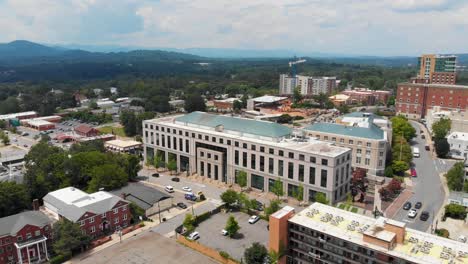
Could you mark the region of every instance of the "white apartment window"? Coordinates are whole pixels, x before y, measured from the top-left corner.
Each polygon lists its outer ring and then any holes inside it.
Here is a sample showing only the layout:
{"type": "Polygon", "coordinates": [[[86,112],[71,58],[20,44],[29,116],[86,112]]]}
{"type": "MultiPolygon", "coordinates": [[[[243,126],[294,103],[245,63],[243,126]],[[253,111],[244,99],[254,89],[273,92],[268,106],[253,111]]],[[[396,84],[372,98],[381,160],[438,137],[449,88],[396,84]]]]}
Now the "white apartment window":
{"type": "Polygon", "coordinates": [[[83,235],[86,235],[86,230],[82,229],[81,231],[83,235]]]}
{"type": "Polygon", "coordinates": [[[123,220],[127,220],[127,215],[125,213],[123,216],[123,220]]]}
{"type": "Polygon", "coordinates": [[[41,235],[41,234],[40,230],[36,230],[35,233],[35,235],[36,237],[41,235]]]}
{"type": "Polygon", "coordinates": [[[370,165],[370,160],[371,159],[367,158],[365,160],[365,165],[370,165]]]}
{"type": "Polygon", "coordinates": [[[103,219],[104,218],[106,217],[106,213],[104,213],[101,215],[103,219]]]}
{"type": "Polygon", "coordinates": [[[127,206],[123,206],[122,209],[122,211],[126,211],[127,210],[127,206]]]}
{"type": "Polygon", "coordinates": [[[335,142],[336,142],[336,137],[332,137],[332,141],[335,142]]]}
{"type": "Polygon", "coordinates": [[[378,166],[382,166],[383,165],[383,161],[381,160],[379,160],[378,166]]]}
{"type": "Polygon", "coordinates": [[[357,154],[361,154],[362,152],[362,150],[361,149],[357,149],[357,154]]]}
{"type": "Polygon", "coordinates": [[[95,231],[95,226],[92,226],[90,232],[90,233],[94,233],[95,231]]]}
{"type": "Polygon", "coordinates": [[[113,213],[116,214],[118,213],[118,208],[114,209],[113,208],[113,213]]]}
{"type": "Polygon", "coordinates": [[[115,224],[118,224],[119,222],[119,218],[115,218],[114,221],[115,224]]]}
{"type": "Polygon", "coordinates": [[[353,145],[352,144],[354,143],[353,140],[349,140],[349,144],[353,145]]]}
{"type": "Polygon", "coordinates": [[[369,142],[367,142],[366,145],[367,147],[371,147],[371,143],[369,142]]]}
{"type": "Polygon", "coordinates": [[[366,155],[370,155],[371,153],[371,151],[370,150],[366,150],[366,155]]]}
{"type": "Polygon", "coordinates": [[[361,157],[356,157],[356,163],[359,164],[361,163],[361,157]]]}
{"type": "Polygon", "coordinates": [[[379,156],[382,157],[384,153],[383,151],[380,151],[379,156]]]}
{"type": "Polygon", "coordinates": [[[30,239],[32,236],[32,234],[31,233],[27,233],[26,235],[26,239],[30,239]]]}
{"type": "Polygon", "coordinates": [[[92,217],[90,219],[90,223],[93,223],[95,219],[96,218],[92,217]]]}
{"type": "Polygon", "coordinates": [[[340,143],[344,143],[344,139],[342,137],[340,140],[340,143]]]}
{"type": "Polygon", "coordinates": [[[80,222],[80,226],[84,226],[85,224],[83,220],[81,221],[80,222]]]}
{"type": "Polygon", "coordinates": [[[358,141],[357,144],[359,146],[363,145],[362,144],[362,141],[358,141]]]}

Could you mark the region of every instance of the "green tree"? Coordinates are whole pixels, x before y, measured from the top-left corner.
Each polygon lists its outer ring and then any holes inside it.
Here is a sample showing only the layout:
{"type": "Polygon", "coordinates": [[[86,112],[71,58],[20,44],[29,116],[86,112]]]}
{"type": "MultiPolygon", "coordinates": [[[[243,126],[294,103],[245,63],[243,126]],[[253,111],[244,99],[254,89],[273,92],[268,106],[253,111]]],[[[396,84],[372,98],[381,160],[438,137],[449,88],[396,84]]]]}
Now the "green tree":
{"type": "Polygon", "coordinates": [[[436,139],[434,145],[435,143],[435,149],[437,156],[441,158],[445,158],[449,152],[450,150],[450,146],[446,138],[441,138],[443,139],[436,139]]]}
{"type": "Polygon", "coordinates": [[[450,190],[455,191],[462,191],[464,187],[465,168],[463,162],[458,162],[454,164],[454,166],[446,173],[445,177],[447,178],[447,184],[450,190]]]}
{"type": "Polygon", "coordinates": [[[271,200],[269,206],[268,205],[265,209],[265,215],[268,217],[272,214],[280,210],[281,202],[278,200],[271,200]]]}
{"type": "Polygon", "coordinates": [[[206,110],[206,106],[204,100],[201,95],[200,93],[194,93],[186,96],[185,101],[185,110],[190,113],[190,112],[199,111],[204,111],[206,110]]]}
{"type": "Polygon", "coordinates": [[[246,187],[247,185],[247,173],[244,171],[239,171],[237,175],[237,184],[242,188],[246,187]]]}
{"type": "Polygon", "coordinates": [[[221,200],[225,203],[230,207],[235,203],[237,202],[239,197],[237,192],[232,189],[228,189],[220,195],[221,200]]]}
{"type": "Polygon", "coordinates": [[[391,119],[394,137],[397,136],[402,136],[407,140],[405,141],[410,141],[416,134],[416,130],[414,129],[406,118],[402,116],[396,116],[391,119]]]}
{"type": "Polygon", "coordinates": [[[284,195],[283,187],[283,183],[279,177],[278,176],[276,180],[275,180],[271,190],[272,194],[273,192],[277,197],[277,199],[284,195]]]}
{"type": "Polygon", "coordinates": [[[188,213],[185,216],[183,223],[183,227],[188,231],[186,233],[188,234],[192,232],[195,228],[196,219],[195,218],[192,214],[188,213]]]}
{"type": "Polygon", "coordinates": [[[239,224],[238,223],[235,219],[234,216],[230,215],[228,219],[226,224],[225,229],[228,233],[228,234],[231,238],[235,236],[240,228],[239,224]]]}
{"type": "Polygon", "coordinates": [[[10,144],[10,140],[8,136],[9,135],[7,135],[2,132],[2,134],[1,138],[4,145],[8,145],[10,144]]]}
{"type": "Polygon", "coordinates": [[[79,225],[68,220],[64,218],[54,223],[53,228],[53,236],[54,238],[52,246],[54,251],[57,255],[70,256],[74,250],[81,249],[85,247],[90,243],[91,239],[87,235],[83,234],[79,225]]]}
{"type": "Polygon", "coordinates": [[[238,100],[235,100],[233,103],[233,110],[236,112],[240,112],[243,106],[242,101],[238,100]]]}
{"type": "Polygon", "coordinates": [[[409,165],[408,163],[404,161],[394,160],[392,163],[392,169],[395,173],[400,175],[405,172],[405,171],[409,169],[409,165]]]}
{"type": "Polygon", "coordinates": [[[18,184],[14,182],[0,182],[0,218],[19,213],[29,207],[30,200],[28,192],[25,185],[21,184],[18,184]]]}
{"type": "Polygon", "coordinates": [[[0,120],[0,129],[6,129],[7,125],[6,121],[4,120],[0,120]]]}
{"type": "Polygon", "coordinates": [[[127,155],[127,163],[126,165],[128,177],[129,180],[136,180],[137,176],[138,178],[138,173],[141,169],[142,167],[140,164],[140,158],[136,155],[127,155]]]}
{"type": "Polygon", "coordinates": [[[277,122],[281,124],[291,123],[290,122],[294,119],[288,114],[282,114],[282,115],[278,117],[277,122]]]}
{"type": "Polygon", "coordinates": [[[447,118],[442,118],[432,124],[432,128],[433,134],[436,140],[445,138],[447,136],[451,129],[451,120],[447,118]]]}
{"type": "Polygon", "coordinates": [[[385,169],[384,173],[385,177],[392,178],[394,176],[393,169],[391,166],[387,166],[385,169]]]}
{"type": "Polygon", "coordinates": [[[115,189],[126,185],[128,180],[128,176],[123,169],[116,164],[105,164],[103,165],[94,167],[91,171],[91,180],[88,186],[88,192],[95,192],[102,188],[107,191],[115,189]]]}
{"type": "Polygon", "coordinates": [[[244,254],[244,258],[246,262],[246,264],[263,264],[267,261],[268,255],[268,250],[261,244],[257,242],[254,242],[250,247],[245,250],[244,254]]]}
{"type": "Polygon", "coordinates": [[[299,184],[299,185],[295,194],[295,198],[299,201],[303,201],[304,192],[304,188],[302,184],[299,184]]]}
{"type": "Polygon", "coordinates": [[[154,164],[155,168],[159,168],[164,167],[165,164],[163,158],[162,154],[158,151],[154,157],[154,164]]]}
{"type": "Polygon", "coordinates": [[[328,205],[329,204],[329,200],[327,199],[325,194],[320,192],[319,192],[315,194],[315,200],[316,202],[328,205]]]}
{"type": "Polygon", "coordinates": [[[175,159],[169,159],[169,160],[167,164],[167,168],[171,173],[171,174],[177,171],[177,163],[175,159]]]}
{"type": "Polygon", "coordinates": [[[137,123],[137,119],[134,112],[128,111],[122,111],[122,113],[120,115],[120,119],[121,123],[124,127],[125,134],[130,137],[132,137],[136,135],[137,133],[137,125],[141,127],[141,123],[137,123]]]}
{"type": "Polygon", "coordinates": [[[346,114],[350,112],[349,106],[345,104],[338,106],[338,108],[337,108],[341,114],[346,114]]]}
{"type": "Polygon", "coordinates": [[[464,192],[468,193],[468,181],[467,179],[464,183],[464,187],[463,188],[464,192]]]}
{"type": "Polygon", "coordinates": [[[300,87],[296,87],[294,90],[293,95],[293,103],[296,104],[300,103],[302,101],[303,97],[301,93],[300,87]]]}

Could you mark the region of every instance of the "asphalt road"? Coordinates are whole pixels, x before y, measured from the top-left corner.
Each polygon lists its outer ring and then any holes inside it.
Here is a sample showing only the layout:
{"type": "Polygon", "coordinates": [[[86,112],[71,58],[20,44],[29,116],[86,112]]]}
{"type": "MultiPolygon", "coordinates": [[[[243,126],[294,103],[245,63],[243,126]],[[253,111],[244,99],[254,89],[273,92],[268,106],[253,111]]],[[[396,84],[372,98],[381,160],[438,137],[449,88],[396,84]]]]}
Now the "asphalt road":
{"type": "Polygon", "coordinates": [[[408,227],[422,231],[427,231],[430,227],[432,223],[435,223],[434,215],[437,214],[442,205],[444,204],[445,194],[439,175],[440,173],[445,172],[453,165],[453,161],[441,160],[439,159],[433,160],[430,152],[425,150],[426,143],[425,139],[421,139],[420,128],[417,124],[412,123],[413,127],[415,127],[417,132],[417,137],[412,140],[411,145],[420,149],[420,158],[413,158],[413,162],[418,176],[413,179],[413,195],[409,200],[412,204],[413,209],[416,202],[422,202],[422,208],[417,210],[418,212],[417,217],[412,219],[407,216],[408,211],[401,208],[399,210],[393,219],[406,222],[408,227]],[[426,221],[421,221],[419,217],[422,211],[428,211],[431,217],[426,221]]]}

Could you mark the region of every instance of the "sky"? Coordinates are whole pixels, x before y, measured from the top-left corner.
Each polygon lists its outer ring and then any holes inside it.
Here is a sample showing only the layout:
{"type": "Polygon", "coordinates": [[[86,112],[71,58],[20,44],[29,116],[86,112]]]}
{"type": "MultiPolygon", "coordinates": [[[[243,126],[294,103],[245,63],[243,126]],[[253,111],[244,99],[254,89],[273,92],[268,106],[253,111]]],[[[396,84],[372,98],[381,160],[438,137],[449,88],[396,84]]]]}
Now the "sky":
{"type": "Polygon", "coordinates": [[[0,42],[7,42],[19,39],[51,44],[73,44],[96,45],[133,46],[152,48],[225,48],[270,50],[275,49],[291,50],[307,53],[325,53],[371,55],[415,55],[423,53],[468,53],[468,0],[200,0],[0,0],[0,42]]]}

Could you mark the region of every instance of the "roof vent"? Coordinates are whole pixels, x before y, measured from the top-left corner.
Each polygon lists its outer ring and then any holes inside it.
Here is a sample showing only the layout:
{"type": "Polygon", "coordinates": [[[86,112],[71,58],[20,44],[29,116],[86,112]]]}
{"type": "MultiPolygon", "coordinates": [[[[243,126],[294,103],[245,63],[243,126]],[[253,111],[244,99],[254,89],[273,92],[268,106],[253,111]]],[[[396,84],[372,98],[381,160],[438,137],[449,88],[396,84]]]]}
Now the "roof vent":
{"type": "Polygon", "coordinates": [[[71,191],[75,191],[75,188],[73,187],[71,187],[71,191]]]}
{"type": "Polygon", "coordinates": [[[224,126],[222,125],[218,125],[215,127],[215,131],[218,132],[223,132],[224,130],[224,126]]]}

